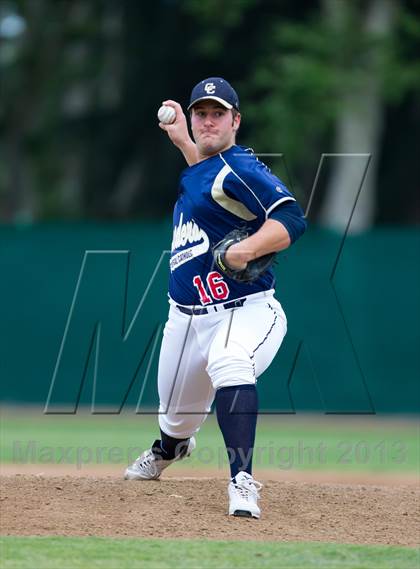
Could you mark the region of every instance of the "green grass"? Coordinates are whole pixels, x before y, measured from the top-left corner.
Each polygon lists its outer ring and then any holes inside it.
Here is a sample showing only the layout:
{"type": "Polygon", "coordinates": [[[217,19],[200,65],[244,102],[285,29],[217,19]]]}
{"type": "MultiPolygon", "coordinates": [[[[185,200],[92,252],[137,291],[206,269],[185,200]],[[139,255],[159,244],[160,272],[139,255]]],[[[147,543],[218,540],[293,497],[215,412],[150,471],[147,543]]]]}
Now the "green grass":
{"type": "MultiPolygon", "coordinates": [[[[392,472],[419,473],[419,428],[414,421],[371,417],[333,417],[281,416],[260,416],[258,426],[254,461],[255,467],[303,470],[322,470],[372,472],[392,472]]],[[[100,464],[105,463],[126,464],[132,460],[158,436],[157,420],[154,416],[129,413],[105,416],[82,413],[75,415],[47,415],[23,408],[18,410],[3,410],[0,426],[0,461],[5,462],[17,462],[21,459],[25,460],[25,450],[31,440],[33,453],[26,456],[26,461],[38,463],[100,464]]],[[[210,415],[198,435],[198,447],[189,460],[175,465],[176,469],[189,468],[226,467],[227,463],[223,442],[214,417],[210,415]]]]}
{"type": "Polygon", "coordinates": [[[292,543],[176,540],[159,540],[46,537],[5,537],[0,539],[1,549],[0,557],[2,569],[90,569],[96,567],[106,569],[132,569],[145,568],[149,569],[232,568],[260,568],[275,569],[279,568],[324,569],[338,568],[343,569],[417,569],[419,565],[419,554],[415,549],[390,546],[372,546],[340,545],[328,543],[292,543]]]}

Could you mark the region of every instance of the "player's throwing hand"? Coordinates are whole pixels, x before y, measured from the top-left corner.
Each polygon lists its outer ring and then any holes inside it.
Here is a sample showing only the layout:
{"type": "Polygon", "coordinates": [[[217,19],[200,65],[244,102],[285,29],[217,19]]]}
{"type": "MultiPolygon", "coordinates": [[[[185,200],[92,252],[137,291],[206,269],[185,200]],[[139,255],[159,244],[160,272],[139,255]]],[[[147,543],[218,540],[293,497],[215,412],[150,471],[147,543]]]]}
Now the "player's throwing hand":
{"type": "Polygon", "coordinates": [[[168,124],[159,121],[159,127],[166,132],[174,145],[181,150],[189,166],[195,164],[198,160],[196,147],[189,134],[186,117],[180,104],[173,100],[164,100],[162,104],[173,108],[176,114],[175,119],[172,123],[168,124]]]}

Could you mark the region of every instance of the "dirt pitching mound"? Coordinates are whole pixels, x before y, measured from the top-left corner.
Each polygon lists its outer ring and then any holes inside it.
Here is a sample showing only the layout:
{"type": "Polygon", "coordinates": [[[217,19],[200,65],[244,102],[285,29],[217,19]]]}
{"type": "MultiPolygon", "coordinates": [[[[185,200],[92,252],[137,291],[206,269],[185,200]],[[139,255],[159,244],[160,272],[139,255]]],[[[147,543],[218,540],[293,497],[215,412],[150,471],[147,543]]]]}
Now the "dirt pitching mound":
{"type": "Polygon", "coordinates": [[[1,509],[0,530],[3,535],[37,536],[41,535],[93,536],[159,538],[194,538],[275,541],[322,541],[346,543],[373,544],[416,545],[420,529],[418,522],[419,504],[419,492],[412,486],[385,486],[307,483],[294,481],[274,481],[261,479],[264,484],[261,503],[262,515],[260,521],[227,516],[227,489],[225,480],[202,478],[169,478],[158,481],[134,482],[108,477],[37,476],[16,474],[1,477],[0,505],[1,509]]]}

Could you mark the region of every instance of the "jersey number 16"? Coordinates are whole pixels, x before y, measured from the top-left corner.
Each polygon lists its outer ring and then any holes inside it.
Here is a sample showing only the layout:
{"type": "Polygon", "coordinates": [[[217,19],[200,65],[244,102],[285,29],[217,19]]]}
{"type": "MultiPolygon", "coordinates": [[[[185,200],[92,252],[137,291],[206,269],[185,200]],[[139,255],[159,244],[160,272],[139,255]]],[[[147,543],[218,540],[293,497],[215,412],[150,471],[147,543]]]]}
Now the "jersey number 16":
{"type": "Polygon", "coordinates": [[[200,298],[201,303],[204,305],[212,303],[215,300],[224,300],[228,297],[230,292],[227,283],[223,279],[222,275],[216,271],[212,271],[207,276],[206,281],[211,294],[212,298],[208,295],[201,277],[197,274],[193,279],[193,285],[197,288],[200,298]]]}

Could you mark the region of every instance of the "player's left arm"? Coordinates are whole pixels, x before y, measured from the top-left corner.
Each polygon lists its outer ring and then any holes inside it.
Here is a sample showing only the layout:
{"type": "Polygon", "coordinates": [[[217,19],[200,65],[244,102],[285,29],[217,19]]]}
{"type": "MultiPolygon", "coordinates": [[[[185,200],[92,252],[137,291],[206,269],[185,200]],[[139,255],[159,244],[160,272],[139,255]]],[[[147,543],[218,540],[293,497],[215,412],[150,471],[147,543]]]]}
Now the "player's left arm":
{"type": "Polygon", "coordinates": [[[241,269],[245,268],[248,262],[267,254],[281,251],[286,249],[300,237],[306,229],[307,223],[302,210],[295,200],[285,203],[274,210],[258,231],[246,239],[229,247],[226,253],[226,261],[229,266],[236,269],[241,269]]]}

